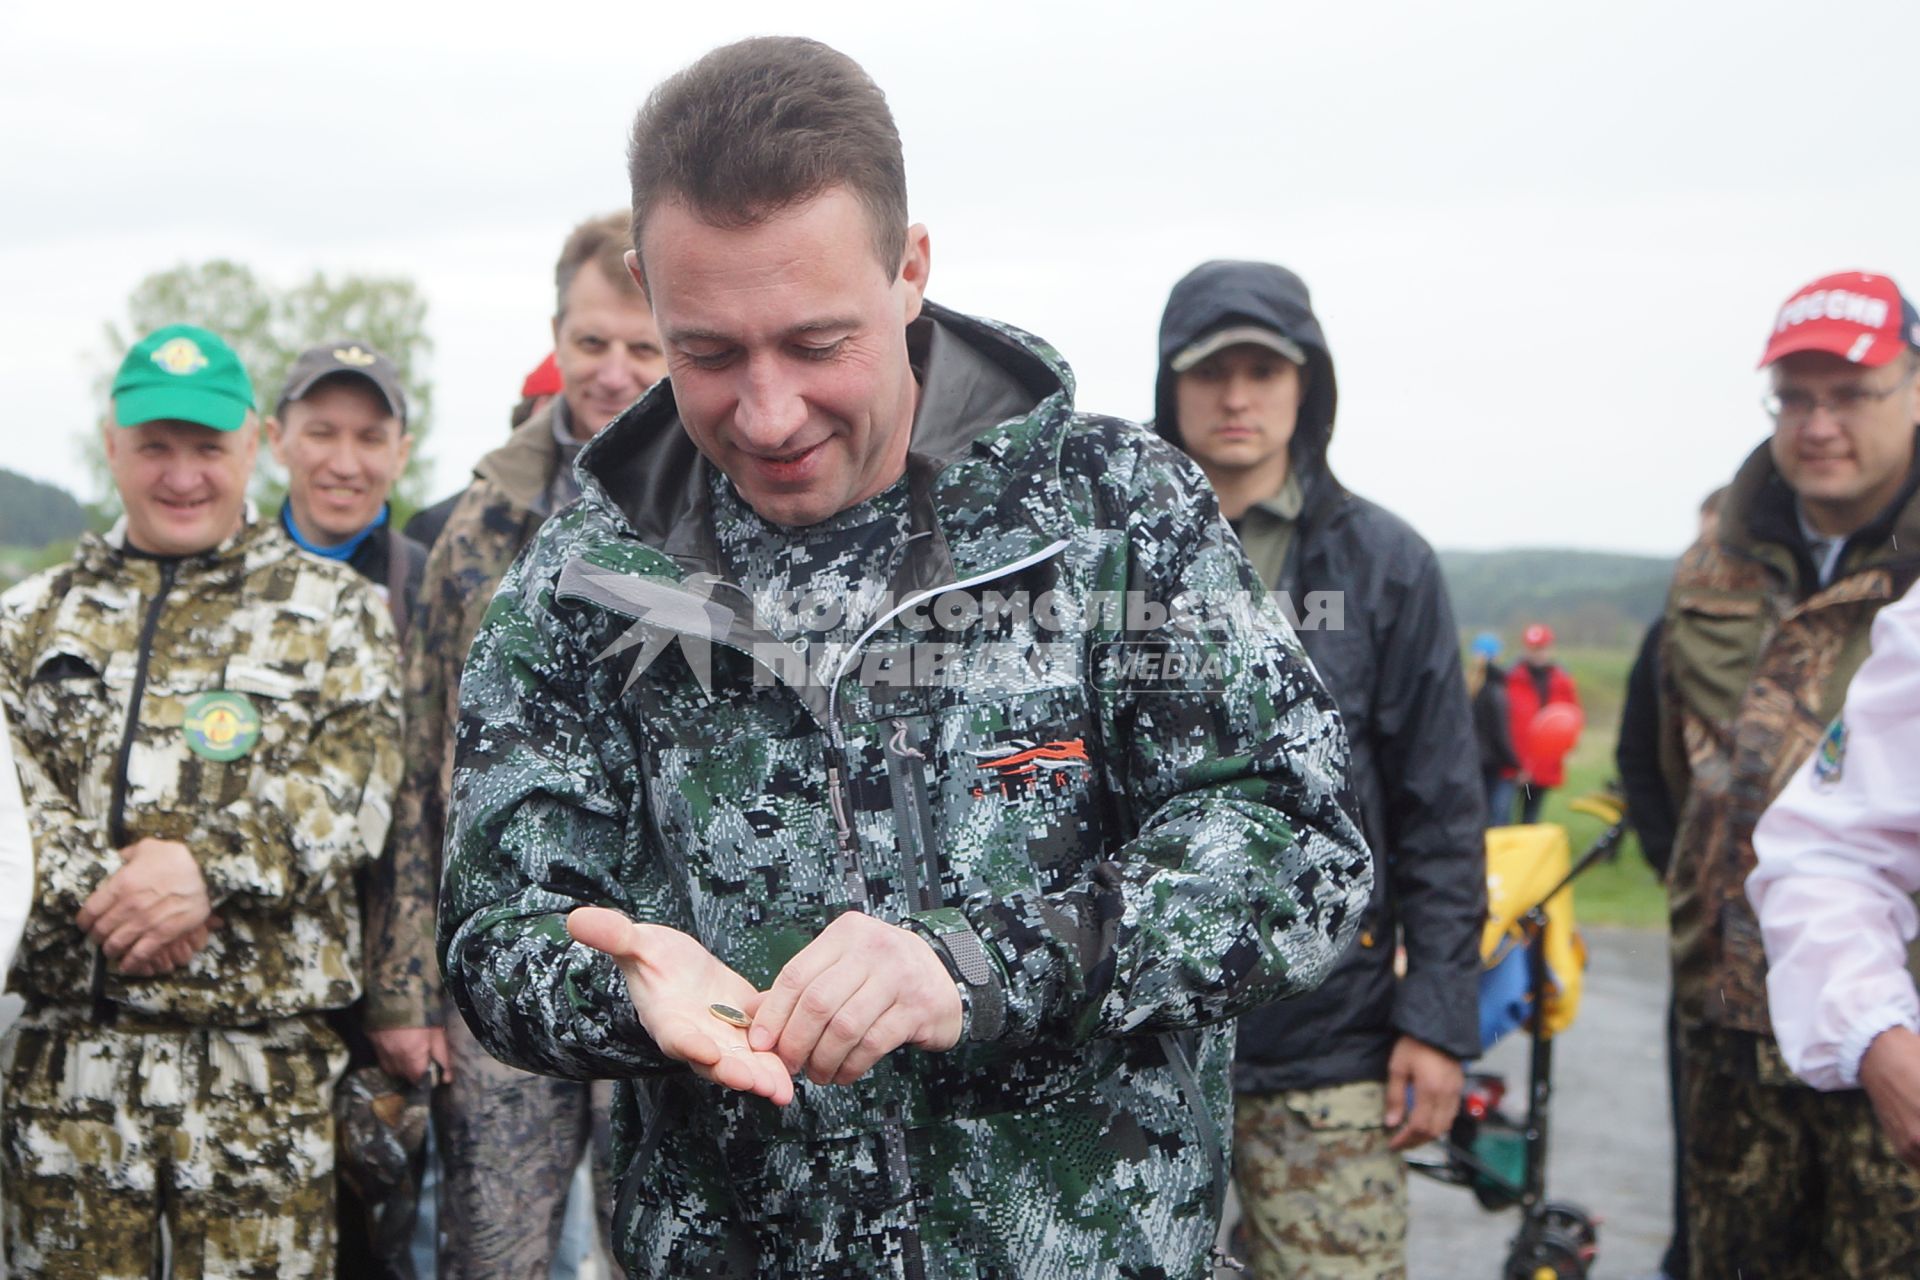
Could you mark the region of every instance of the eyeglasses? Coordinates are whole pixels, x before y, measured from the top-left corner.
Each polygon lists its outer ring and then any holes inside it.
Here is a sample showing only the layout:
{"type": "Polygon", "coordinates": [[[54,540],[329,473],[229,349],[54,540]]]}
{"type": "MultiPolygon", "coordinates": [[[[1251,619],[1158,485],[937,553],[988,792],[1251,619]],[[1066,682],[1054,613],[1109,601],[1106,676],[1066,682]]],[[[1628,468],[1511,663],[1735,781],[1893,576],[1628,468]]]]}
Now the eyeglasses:
{"type": "Polygon", "coordinates": [[[1920,368],[1911,368],[1892,385],[1882,389],[1859,385],[1842,386],[1823,396],[1793,388],[1773,392],[1761,398],[1763,410],[1777,423],[1797,425],[1810,421],[1816,409],[1825,408],[1836,421],[1843,421],[1860,412],[1865,406],[1882,401],[1896,394],[1911,381],[1920,368]]]}

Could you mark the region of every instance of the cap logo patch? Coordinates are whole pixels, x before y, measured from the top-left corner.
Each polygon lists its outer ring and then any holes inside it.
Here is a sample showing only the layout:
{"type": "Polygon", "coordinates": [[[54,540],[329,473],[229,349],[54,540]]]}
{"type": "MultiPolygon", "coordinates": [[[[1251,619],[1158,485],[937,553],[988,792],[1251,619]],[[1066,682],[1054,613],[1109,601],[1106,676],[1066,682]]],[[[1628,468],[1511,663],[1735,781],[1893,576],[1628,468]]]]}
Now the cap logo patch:
{"type": "Polygon", "coordinates": [[[372,366],[376,361],[376,357],[357,345],[332,350],[333,357],[342,364],[358,367],[372,366]]]}
{"type": "Polygon", "coordinates": [[[1883,327],[1888,319],[1888,305],[1885,300],[1847,290],[1835,289],[1813,291],[1792,299],[1782,307],[1777,320],[1776,333],[1806,322],[1823,319],[1845,321],[1876,329],[1883,327]]]}
{"type": "Polygon", "coordinates": [[[175,337],[153,351],[150,358],[154,364],[167,373],[177,376],[187,376],[207,367],[210,362],[195,342],[185,337],[175,337]]]}

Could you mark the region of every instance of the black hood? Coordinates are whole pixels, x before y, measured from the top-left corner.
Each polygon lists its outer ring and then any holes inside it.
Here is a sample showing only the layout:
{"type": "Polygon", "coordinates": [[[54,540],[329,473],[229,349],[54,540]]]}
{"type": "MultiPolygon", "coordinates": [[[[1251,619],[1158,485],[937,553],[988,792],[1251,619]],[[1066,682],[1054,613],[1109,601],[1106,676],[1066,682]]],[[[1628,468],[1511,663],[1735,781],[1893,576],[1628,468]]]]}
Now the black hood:
{"type": "Polygon", "coordinates": [[[1159,333],[1159,368],[1155,393],[1154,429],[1176,447],[1180,446],[1172,358],[1196,340],[1228,326],[1254,324],[1273,330],[1297,344],[1307,355],[1308,384],[1290,447],[1291,456],[1303,470],[1315,470],[1322,463],[1332,433],[1337,403],[1337,386],[1332,359],[1304,282],[1292,272],[1275,264],[1225,260],[1208,262],[1194,269],[1173,287],[1164,310],[1159,333]]]}

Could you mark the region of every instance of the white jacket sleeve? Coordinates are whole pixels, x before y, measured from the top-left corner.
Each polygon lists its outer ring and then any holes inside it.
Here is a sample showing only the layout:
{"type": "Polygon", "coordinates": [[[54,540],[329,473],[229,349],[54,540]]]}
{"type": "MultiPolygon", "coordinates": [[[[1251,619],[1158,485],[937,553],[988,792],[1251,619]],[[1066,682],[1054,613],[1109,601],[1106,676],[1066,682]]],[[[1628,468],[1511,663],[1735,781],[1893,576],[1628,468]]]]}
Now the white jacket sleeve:
{"type": "Polygon", "coordinates": [[[4,713],[0,710],[0,981],[10,969],[33,901],[35,868],[31,840],[8,728],[4,713]]]}
{"type": "Polygon", "coordinates": [[[1872,653],[1850,683],[1842,715],[1821,745],[1764,815],[1753,838],[1759,864],[1746,886],[1762,927],[1768,960],[1768,993],[1775,1036],[1789,1065],[1812,1086],[1828,1090],[1857,1087],[1859,1062],[1875,1036],[1897,1025],[1920,1030],[1920,1003],[1907,968],[1907,947],[1920,925],[1912,895],[1920,888],[1920,593],[1913,592],[1882,610],[1872,626],[1872,653]]]}

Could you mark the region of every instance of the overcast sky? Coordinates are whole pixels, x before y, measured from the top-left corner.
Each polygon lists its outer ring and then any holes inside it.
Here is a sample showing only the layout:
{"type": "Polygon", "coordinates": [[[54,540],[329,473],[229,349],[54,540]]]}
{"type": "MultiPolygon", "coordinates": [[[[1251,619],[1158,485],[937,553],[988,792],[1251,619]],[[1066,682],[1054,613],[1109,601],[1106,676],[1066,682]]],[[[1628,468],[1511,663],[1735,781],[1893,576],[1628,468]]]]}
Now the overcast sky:
{"type": "Polygon", "coordinates": [[[1920,4],[1886,3],[1462,3],[708,4],[366,5],[345,0],[319,5],[7,4],[0,12],[0,280],[0,374],[8,416],[2,465],[84,489],[77,439],[100,415],[89,381],[103,362],[101,330],[142,275],[186,261],[228,256],[285,285],[317,269],[409,274],[428,296],[436,403],[434,492],[450,491],[503,432],[522,376],[548,349],[552,259],[575,221],[625,204],[624,131],[651,85],[714,45],[756,32],[815,35],[858,58],[890,96],[905,143],[913,215],[932,231],[934,299],[1024,326],[1057,344],[1078,372],[1082,407],[1140,418],[1150,411],[1158,316],[1169,286],[1198,261],[1223,256],[1278,260],[1305,276],[1332,346],[1343,391],[1332,460],[1347,484],[1403,514],[1441,548],[1556,545],[1672,554],[1689,538],[1694,507],[1766,433],[1754,365],[1777,304],[1805,280],[1839,269],[1885,270],[1920,292],[1920,167],[1912,158],[1920,4]]]}

